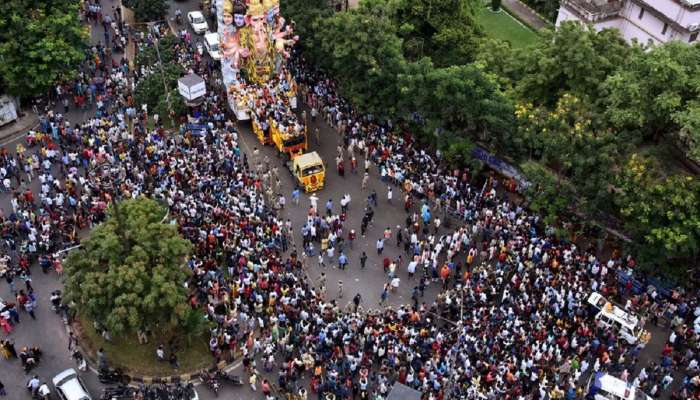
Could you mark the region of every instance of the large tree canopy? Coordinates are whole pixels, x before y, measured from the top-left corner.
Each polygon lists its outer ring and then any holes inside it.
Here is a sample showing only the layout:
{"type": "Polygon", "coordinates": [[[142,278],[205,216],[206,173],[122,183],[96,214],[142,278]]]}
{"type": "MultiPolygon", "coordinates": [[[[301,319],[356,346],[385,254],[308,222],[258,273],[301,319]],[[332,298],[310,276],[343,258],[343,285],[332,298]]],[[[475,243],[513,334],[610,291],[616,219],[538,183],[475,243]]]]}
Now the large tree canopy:
{"type": "Polygon", "coordinates": [[[515,59],[518,67],[513,77],[517,80],[517,94],[519,98],[538,104],[554,105],[562,93],[569,92],[586,101],[592,101],[600,96],[600,87],[605,78],[625,64],[631,53],[643,51],[639,48],[629,46],[616,30],[604,30],[597,33],[594,28],[573,22],[563,22],[556,32],[547,32],[544,38],[534,47],[520,51],[515,59]]]}
{"type": "Polygon", "coordinates": [[[429,130],[437,128],[459,136],[470,133],[476,141],[491,142],[496,148],[500,143],[504,143],[514,125],[513,108],[509,100],[498,91],[498,86],[493,82],[476,66],[471,64],[444,68],[434,68],[427,59],[409,66],[406,73],[399,77],[401,97],[404,103],[403,107],[409,112],[415,112],[428,121],[429,130]]]}
{"type": "Polygon", "coordinates": [[[619,130],[630,130],[639,133],[639,138],[656,139],[665,135],[670,138],[677,138],[687,149],[689,156],[693,157],[700,152],[697,147],[698,133],[694,128],[699,117],[697,104],[700,99],[700,46],[687,44],[674,41],[665,45],[653,47],[650,51],[634,54],[626,60],[626,66],[618,70],[605,81],[602,92],[605,106],[605,114],[612,126],[619,130]]]}
{"type": "Polygon", "coordinates": [[[0,83],[7,93],[20,97],[43,95],[60,79],[71,77],[85,56],[84,50],[87,37],[87,30],[79,20],[79,0],[5,0],[0,2],[0,83]]]}
{"type": "Polygon", "coordinates": [[[384,12],[376,10],[372,11],[362,6],[359,10],[337,13],[331,17],[323,19],[317,19],[314,24],[314,36],[311,49],[321,66],[338,80],[341,90],[360,110],[384,115],[393,113],[397,94],[396,77],[402,69],[405,63],[401,50],[402,41],[396,34],[396,27],[384,12]]]}
{"type": "Polygon", "coordinates": [[[696,266],[700,252],[700,182],[694,177],[680,175],[658,176],[657,171],[649,160],[633,155],[617,179],[619,191],[616,200],[625,219],[626,230],[631,233],[636,241],[635,250],[643,263],[664,265],[668,271],[683,275],[688,267],[696,266]]]}
{"type": "Polygon", "coordinates": [[[428,56],[436,66],[441,67],[464,64],[473,61],[478,46],[478,42],[482,34],[476,15],[477,8],[482,6],[482,2],[473,0],[393,0],[394,13],[393,18],[398,29],[399,36],[403,39],[404,54],[408,60],[415,61],[428,56]]]}
{"type": "Polygon", "coordinates": [[[148,22],[162,20],[166,14],[168,7],[166,0],[123,0],[123,5],[134,11],[134,15],[137,21],[142,22],[148,22]]]}
{"type": "Polygon", "coordinates": [[[142,328],[149,328],[156,332],[171,329],[187,319],[188,309],[186,301],[187,291],[184,285],[189,273],[185,263],[191,244],[179,236],[176,225],[160,223],[167,211],[154,200],[142,198],[119,203],[119,216],[115,215],[115,207],[110,208],[110,217],[91,232],[89,238],[82,243],[82,247],[70,254],[66,263],[66,297],[77,304],[78,309],[105,327],[114,334],[130,333],[142,328]]]}

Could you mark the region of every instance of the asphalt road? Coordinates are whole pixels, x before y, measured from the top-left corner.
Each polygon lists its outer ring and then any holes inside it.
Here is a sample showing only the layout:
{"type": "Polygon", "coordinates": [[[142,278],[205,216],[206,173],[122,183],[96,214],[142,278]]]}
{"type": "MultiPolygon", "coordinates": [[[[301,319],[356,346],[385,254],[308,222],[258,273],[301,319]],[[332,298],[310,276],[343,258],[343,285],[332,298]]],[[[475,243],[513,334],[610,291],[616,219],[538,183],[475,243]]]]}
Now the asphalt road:
{"type": "MultiPolygon", "coordinates": [[[[387,226],[394,228],[398,225],[403,226],[405,215],[398,190],[395,190],[393,204],[388,204],[386,198],[387,187],[379,181],[376,169],[371,170],[369,190],[361,190],[361,174],[352,175],[347,168],[345,177],[340,177],[335,170],[334,161],[340,137],[319,118],[317,122],[310,124],[309,130],[319,127],[322,134],[320,146],[312,138],[309,142],[311,149],[319,152],[327,167],[326,187],[317,194],[319,198],[319,208],[324,209],[325,202],[330,198],[334,201],[335,211],[339,212],[339,199],[348,192],[352,198],[345,231],[353,227],[359,234],[353,249],[348,249],[346,253],[350,260],[349,266],[344,272],[332,267],[325,268],[327,279],[327,298],[336,298],[338,293],[338,279],[344,282],[344,296],[340,304],[345,305],[357,293],[361,294],[364,308],[377,307],[383,285],[387,280],[375,249],[375,243],[387,226]],[[362,212],[367,196],[372,188],[378,192],[379,205],[375,212],[375,222],[368,230],[366,239],[359,236],[362,212]],[[359,269],[359,256],[364,249],[368,256],[367,269],[359,269]]],[[[47,383],[56,374],[75,365],[67,349],[67,331],[60,319],[49,308],[49,295],[52,290],[61,288],[61,283],[54,274],[44,275],[34,266],[33,285],[38,296],[37,320],[33,320],[23,313],[21,322],[10,336],[18,348],[37,345],[44,350],[44,358],[34,372],[47,383]]],[[[289,218],[293,222],[295,243],[301,243],[300,227],[305,220],[309,204],[308,195],[303,194],[299,206],[292,205],[291,194],[294,186],[291,175],[284,169],[283,160],[272,146],[262,147],[252,133],[248,122],[241,122],[239,126],[242,148],[251,158],[253,147],[261,148],[261,158],[266,156],[279,167],[282,184],[281,192],[287,199],[287,208],[280,213],[285,219],[289,218]]],[[[30,377],[24,374],[18,361],[1,360],[0,365],[0,379],[5,385],[8,392],[8,399],[25,399],[30,396],[23,387],[30,377]]],[[[641,366],[657,359],[668,335],[667,331],[647,326],[653,333],[652,340],[641,354],[641,366]]],[[[388,304],[395,306],[410,302],[411,289],[417,283],[408,280],[404,265],[397,273],[402,281],[399,290],[389,297],[388,304]]],[[[264,398],[260,392],[254,393],[248,387],[232,388],[224,384],[219,397],[233,399],[245,399],[264,398]]],[[[184,17],[188,11],[199,9],[197,0],[170,3],[169,17],[173,19],[175,8],[181,8],[184,17]]],[[[81,373],[82,378],[95,398],[99,396],[102,386],[93,373],[81,373]]],[[[306,260],[309,278],[315,281],[321,272],[315,257],[306,260]]],[[[383,256],[394,258],[402,251],[396,248],[394,238],[386,243],[383,256]]],[[[68,114],[69,121],[81,121],[90,115],[90,111],[71,110],[68,114]]],[[[431,285],[426,292],[425,300],[430,304],[438,290],[437,285],[431,285]]],[[[205,386],[198,386],[199,397],[206,400],[215,398],[205,386]]],[[[23,139],[19,137],[0,143],[11,151],[23,139]]],[[[9,195],[3,193],[0,197],[0,206],[6,214],[9,208],[9,195]]],[[[0,287],[0,297],[11,298],[7,285],[3,283],[0,287]]],[[[102,27],[93,28],[93,40],[102,39],[102,27]]],[[[112,0],[101,0],[105,9],[111,9],[112,0]]],[[[38,190],[38,182],[32,182],[32,189],[38,190]]],[[[267,378],[276,381],[276,371],[267,378]]],[[[233,372],[242,374],[240,367],[233,372]]],[[[358,164],[362,166],[362,160],[358,157],[358,164]]]]}

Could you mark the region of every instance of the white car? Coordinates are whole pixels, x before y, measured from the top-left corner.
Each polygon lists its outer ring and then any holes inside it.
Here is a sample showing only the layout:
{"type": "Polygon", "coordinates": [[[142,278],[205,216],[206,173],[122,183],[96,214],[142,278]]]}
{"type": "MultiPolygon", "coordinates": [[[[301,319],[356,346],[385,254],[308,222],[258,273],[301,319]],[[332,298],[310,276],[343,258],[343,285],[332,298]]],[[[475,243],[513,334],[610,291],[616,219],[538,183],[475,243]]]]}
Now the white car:
{"type": "Polygon", "coordinates": [[[61,400],[92,400],[91,397],[82,381],[80,379],[76,371],[72,368],[66,370],[55,376],[52,380],[53,384],[57,391],[61,400]]]}
{"type": "Polygon", "coordinates": [[[218,33],[206,33],[204,36],[204,44],[207,51],[213,60],[217,61],[221,59],[221,52],[219,46],[219,37],[218,33]]]}
{"type": "Polygon", "coordinates": [[[199,11],[191,11],[187,15],[188,20],[193,29],[196,34],[201,34],[207,32],[209,29],[208,24],[203,14],[199,11]]]}

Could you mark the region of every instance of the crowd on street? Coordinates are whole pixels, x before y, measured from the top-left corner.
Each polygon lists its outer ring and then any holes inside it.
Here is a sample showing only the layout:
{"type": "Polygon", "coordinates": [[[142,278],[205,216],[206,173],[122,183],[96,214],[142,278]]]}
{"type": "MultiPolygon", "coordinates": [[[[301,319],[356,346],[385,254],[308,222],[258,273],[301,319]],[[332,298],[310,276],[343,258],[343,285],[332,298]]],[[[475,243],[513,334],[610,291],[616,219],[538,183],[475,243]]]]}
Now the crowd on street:
{"type": "MultiPolygon", "coordinates": [[[[215,360],[231,360],[241,352],[249,388],[273,399],[265,373],[277,375],[277,387],[305,398],[307,393],[332,394],[337,399],[386,397],[395,381],[416,389],[429,399],[580,399],[583,376],[606,370],[653,396],[687,399],[700,396],[698,331],[693,323],[700,313],[696,297],[679,292],[664,296],[651,286],[639,292],[618,279],[618,271],[635,272],[635,258],[615,252],[607,261],[596,258],[594,250],[563,241],[544,230],[538,216],[510,202],[499,190],[497,179],[489,179],[482,188],[473,187],[470,170],[447,170],[439,157],[420,148],[398,127],[360,115],[338,94],[336,82],[309,67],[298,53],[288,63],[313,118],[320,114],[338,133],[338,163],[349,160],[361,174],[378,176],[387,192],[368,191],[362,220],[349,218],[349,195],[338,205],[310,196],[307,222],[302,228],[303,248],[293,246],[291,222],[278,216],[279,201],[268,190],[279,178],[269,159],[241,151],[237,127],[224,116],[226,104],[218,93],[210,93],[196,116],[208,129],[198,135],[184,128],[179,136],[170,134],[157,123],[149,130],[147,121],[158,118],[134,106],[128,76],[147,76],[147,68],[132,72],[126,63],[113,64],[104,46],[93,47],[77,79],[56,87],[54,100],[69,107],[95,107],[95,114],[83,122],[69,122],[63,113],[47,110],[39,127],[15,153],[0,148],[0,177],[5,195],[11,197],[11,209],[2,209],[2,275],[16,297],[0,304],[0,327],[7,338],[26,313],[31,319],[36,296],[30,281],[36,262],[44,273],[62,274],[60,250],[78,242],[78,232],[100,223],[111,200],[148,196],[166,203],[183,236],[192,242],[188,305],[205,311],[217,325],[210,333],[209,348],[215,360]],[[388,279],[381,296],[383,300],[404,281],[414,286],[411,303],[394,308],[363,305],[359,296],[344,298],[340,281],[338,298],[327,296],[325,278],[311,283],[304,269],[357,262],[364,269],[366,260],[348,260],[345,250],[357,239],[356,228],[367,241],[375,210],[392,204],[395,191],[406,211],[405,224],[383,228],[375,243],[380,256],[385,246],[399,246],[402,256],[382,262],[388,279]],[[637,365],[644,343],[626,344],[614,329],[600,328],[590,313],[586,298],[595,291],[652,323],[666,321],[670,327],[665,347],[653,363],[637,365]],[[448,209],[457,212],[458,225],[448,232],[439,218],[448,209]],[[440,285],[441,292],[435,302],[423,302],[423,292],[428,285],[440,285]],[[683,382],[671,391],[675,371],[683,376],[683,382]],[[41,184],[37,193],[27,185],[36,178],[41,184]]],[[[178,62],[208,79],[218,78],[183,35],[176,50],[178,62]]],[[[15,338],[3,341],[2,356],[13,358],[15,338]]],[[[154,32],[142,41],[147,46],[154,32]]]]}

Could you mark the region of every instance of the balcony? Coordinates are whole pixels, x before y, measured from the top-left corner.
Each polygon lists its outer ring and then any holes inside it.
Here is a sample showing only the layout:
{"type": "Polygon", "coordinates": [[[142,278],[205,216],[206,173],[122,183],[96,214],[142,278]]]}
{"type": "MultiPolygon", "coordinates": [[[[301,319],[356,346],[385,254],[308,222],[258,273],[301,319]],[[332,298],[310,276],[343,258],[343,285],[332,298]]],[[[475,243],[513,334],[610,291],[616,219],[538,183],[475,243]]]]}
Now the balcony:
{"type": "Polygon", "coordinates": [[[592,23],[612,17],[617,16],[620,11],[623,7],[625,1],[613,0],[561,0],[561,5],[565,6],[576,14],[579,18],[588,23],[592,23]]]}

